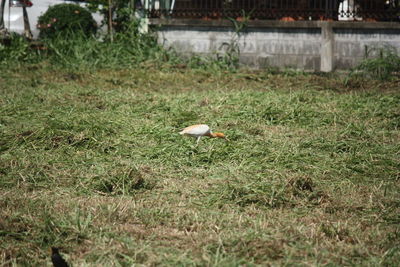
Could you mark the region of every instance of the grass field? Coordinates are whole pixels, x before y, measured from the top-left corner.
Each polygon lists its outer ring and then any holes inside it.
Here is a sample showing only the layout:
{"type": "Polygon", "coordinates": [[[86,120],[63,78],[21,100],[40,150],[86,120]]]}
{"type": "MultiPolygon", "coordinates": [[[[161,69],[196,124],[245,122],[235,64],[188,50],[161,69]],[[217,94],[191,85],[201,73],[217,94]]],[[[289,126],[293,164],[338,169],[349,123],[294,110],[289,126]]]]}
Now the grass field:
{"type": "Polygon", "coordinates": [[[0,260],[4,266],[15,265],[50,266],[49,247],[58,246],[67,261],[75,266],[186,265],[209,266],[268,265],[281,266],[304,265],[323,266],[328,265],[395,266],[400,260],[400,83],[352,80],[345,86],[341,77],[334,75],[326,76],[288,72],[278,73],[241,71],[237,73],[194,70],[155,70],[148,66],[139,70],[78,72],[58,70],[32,65],[16,69],[2,70],[0,74],[0,260]],[[177,132],[184,127],[198,123],[208,123],[214,130],[224,132],[231,141],[204,138],[196,148],[194,139],[181,137],[177,132]]]}

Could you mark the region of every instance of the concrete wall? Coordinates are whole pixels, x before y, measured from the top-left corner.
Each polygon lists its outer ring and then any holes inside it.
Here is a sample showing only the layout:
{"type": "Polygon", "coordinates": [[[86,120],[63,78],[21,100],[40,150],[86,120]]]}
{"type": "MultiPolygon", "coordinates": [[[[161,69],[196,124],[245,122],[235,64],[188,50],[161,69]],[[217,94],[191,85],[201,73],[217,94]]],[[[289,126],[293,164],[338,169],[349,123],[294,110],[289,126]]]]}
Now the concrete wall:
{"type": "Polygon", "coordinates": [[[375,29],[371,28],[359,29],[353,29],[349,28],[345,29],[341,28],[336,28],[334,31],[334,42],[335,46],[334,53],[334,67],[337,69],[347,69],[356,65],[364,58],[367,49],[382,47],[387,46],[396,49],[399,54],[400,52],[400,29],[375,29]]]}
{"type": "Polygon", "coordinates": [[[290,67],[299,69],[319,71],[330,71],[336,69],[347,69],[356,65],[363,59],[366,47],[381,46],[392,46],[400,53],[400,24],[384,22],[341,22],[307,21],[284,22],[280,21],[254,21],[249,23],[245,30],[238,36],[233,29],[231,21],[165,20],[153,19],[152,24],[159,25],[158,32],[159,42],[168,47],[172,47],[182,54],[193,54],[212,55],[223,53],[231,42],[239,44],[241,63],[256,68],[264,68],[269,66],[280,67],[290,67]]]}

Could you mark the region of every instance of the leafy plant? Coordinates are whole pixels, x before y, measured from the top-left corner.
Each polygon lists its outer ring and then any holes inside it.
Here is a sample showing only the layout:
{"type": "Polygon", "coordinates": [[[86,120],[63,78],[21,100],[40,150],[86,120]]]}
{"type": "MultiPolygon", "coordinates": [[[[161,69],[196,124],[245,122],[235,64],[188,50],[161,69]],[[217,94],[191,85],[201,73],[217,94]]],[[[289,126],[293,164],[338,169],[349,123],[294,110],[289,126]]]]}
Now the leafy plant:
{"type": "Polygon", "coordinates": [[[30,58],[31,54],[29,50],[29,44],[27,40],[22,36],[15,33],[11,33],[9,39],[7,43],[3,44],[0,43],[0,62],[6,62],[11,61],[16,62],[21,61],[25,61],[30,58]]]}
{"type": "Polygon", "coordinates": [[[65,39],[65,35],[68,35],[72,32],[82,32],[85,36],[89,36],[97,32],[97,26],[90,12],[86,9],[78,5],[72,4],[58,4],[60,5],[51,6],[43,15],[39,17],[38,22],[38,27],[40,30],[39,38],[54,38],[60,35],[62,35],[65,39]]]}
{"type": "Polygon", "coordinates": [[[87,2],[88,9],[92,12],[98,12],[103,14],[104,19],[102,24],[108,24],[109,15],[111,14],[112,20],[113,21],[112,26],[116,32],[120,32],[124,30],[124,24],[130,22],[134,17],[136,6],[139,2],[132,0],[126,1],[128,0],[114,0],[110,1],[106,0],[92,0],[87,2]]]}
{"type": "Polygon", "coordinates": [[[350,76],[358,76],[381,80],[387,80],[400,71],[400,57],[394,47],[387,46],[383,47],[369,47],[365,46],[365,59],[356,67],[351,71],[350,76]]]}
{"type": "Polygon", "coordinates": [[[217,60],[230,67],[237,68],[239,64],[240,51],[239,40],[242,33],[244,31],[251,16],[251,11],[248,15],[243,9],[241,18],[236,19],[229,17],[228,19],[232,22],[234,29],[234,33],[230,41],[222,44],[220,48],[224,50],[224,55],[217,55],[217,60]]]}

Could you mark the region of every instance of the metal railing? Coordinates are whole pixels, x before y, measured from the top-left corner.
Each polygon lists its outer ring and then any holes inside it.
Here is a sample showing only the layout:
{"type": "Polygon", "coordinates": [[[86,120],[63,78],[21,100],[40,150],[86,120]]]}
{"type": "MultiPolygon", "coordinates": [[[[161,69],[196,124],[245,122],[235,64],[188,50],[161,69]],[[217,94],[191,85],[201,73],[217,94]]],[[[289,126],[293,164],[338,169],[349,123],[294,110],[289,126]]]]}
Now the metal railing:
{"type": "Polygon", "coordinates": [[[151,0],[149,11],[150,17],[155,18],[165,17],[174,18],[187,18],[210,19],[232,18],[239,19],[245,16],[250,19],[269,20],[349,20],[384,21],[399,21],[400,11],[400,0],[151,0]]]}

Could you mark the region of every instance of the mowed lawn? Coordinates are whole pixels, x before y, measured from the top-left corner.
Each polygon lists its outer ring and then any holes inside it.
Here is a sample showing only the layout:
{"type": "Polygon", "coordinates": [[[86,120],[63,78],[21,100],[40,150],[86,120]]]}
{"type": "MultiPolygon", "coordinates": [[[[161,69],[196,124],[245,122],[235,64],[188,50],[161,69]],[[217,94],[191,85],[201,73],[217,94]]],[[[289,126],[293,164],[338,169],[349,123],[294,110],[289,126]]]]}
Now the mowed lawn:
{"type": "Polygon", "coordinates": [[[237,73],[194,70],[155,70],[149,67],[136,70],[115,71],[109,70],[86,72],[55,70],[46,67],[29,66],[0,71],[0,263],[39,266],[50,266],[49,246],[57,246],[67,261],[74,266],[154,266],[163,265],[212,266],[263,265],[283,266],[302,265],[323,266],[327,265],[394,266],[400,261],[400,91],[398,82],[386,82],[351,80],[346,86],[339,75],[318,75],[284,72],[279,74],[243,71],[237,73]],[[183,127],[204,122],[217,131],[224,132],[230,140],[203,138],[196,148],[194,138],[182,137],[178,133],[183,127]]]}

